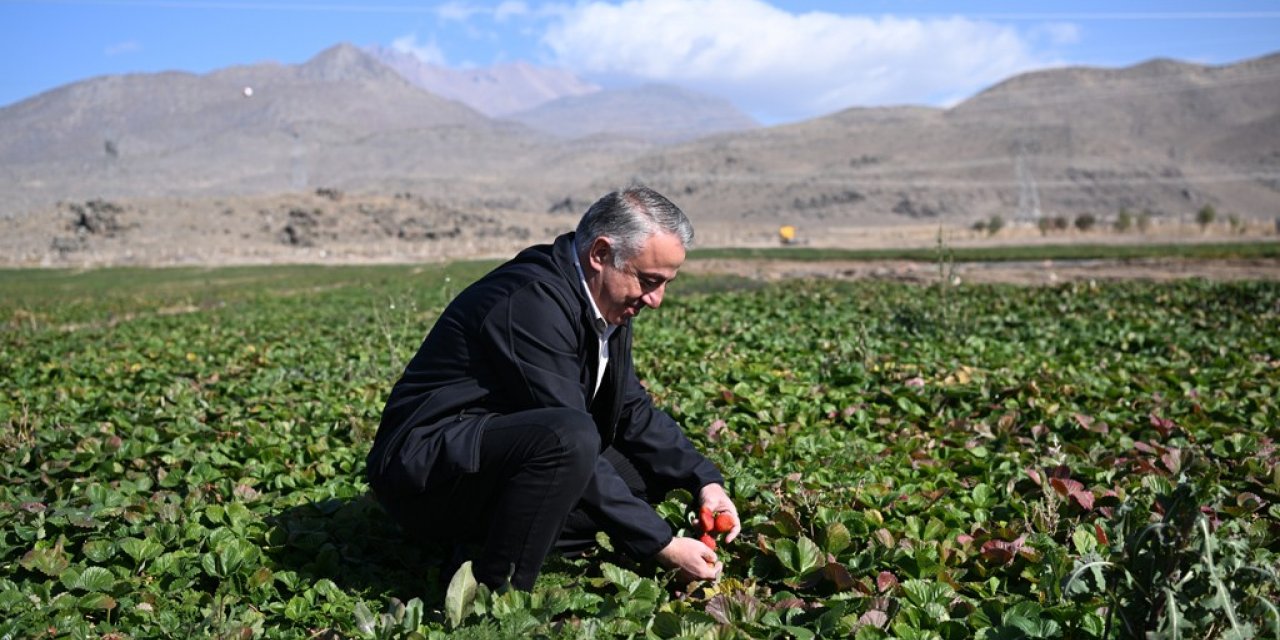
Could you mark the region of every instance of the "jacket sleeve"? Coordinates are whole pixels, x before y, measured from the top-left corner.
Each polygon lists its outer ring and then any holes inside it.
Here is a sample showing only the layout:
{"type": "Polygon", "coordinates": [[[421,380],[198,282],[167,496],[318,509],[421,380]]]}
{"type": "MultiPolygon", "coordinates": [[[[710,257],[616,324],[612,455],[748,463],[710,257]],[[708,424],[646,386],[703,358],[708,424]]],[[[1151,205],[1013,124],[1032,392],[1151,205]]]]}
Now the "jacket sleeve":
{"type": "Polygon", "coordinates": [[[602,456],[597,458],[595,472],[582,496],[581,504],[621,551],[637,558],[649,558],[661,551],[673,538],[671,528],[646,501],[634,495],[608,459],[602,456]]]}
{"type": "Polygon", "coordinates": [[[625,455],[644,473],[668,486],[684,488],[695,494],[702,486],[713,483],[724,484],[723,476],[713,463],[697,451],[673,418],[653,405],[651,397],[632,373],[625,382],[624,405],[618,428],[618,435],[612,445],[625,455]]]}

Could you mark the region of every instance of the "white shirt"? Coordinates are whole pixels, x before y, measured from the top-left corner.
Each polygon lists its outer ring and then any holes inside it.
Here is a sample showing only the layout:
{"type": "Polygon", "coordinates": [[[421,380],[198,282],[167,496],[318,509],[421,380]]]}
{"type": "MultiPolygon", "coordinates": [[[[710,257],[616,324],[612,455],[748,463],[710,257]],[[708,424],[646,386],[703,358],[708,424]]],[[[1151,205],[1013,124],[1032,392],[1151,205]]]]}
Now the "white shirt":
{"type": "Polygon", "coordinates": [[[598,390],[602,382],[609,359],[608,340],[618,326],[608,324],[601,313],[593,297],[586,281],[585,274],[580,263],[578,248],[575,240],[574,249],[574,264],[578,272],[583,290],[586,295],[591,309],[593,320],[593,328],[598,338],[598,368],[596,382],[592,397],[598,390]]]}

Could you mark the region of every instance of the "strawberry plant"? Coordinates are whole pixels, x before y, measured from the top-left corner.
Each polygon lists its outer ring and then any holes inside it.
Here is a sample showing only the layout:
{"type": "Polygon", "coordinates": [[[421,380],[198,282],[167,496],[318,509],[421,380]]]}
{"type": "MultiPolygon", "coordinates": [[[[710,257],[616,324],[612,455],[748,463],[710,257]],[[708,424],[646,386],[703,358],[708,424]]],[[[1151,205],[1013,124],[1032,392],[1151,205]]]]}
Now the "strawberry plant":
{"type": "MultiPolygon", "coordinates": [[[[446,571],[449,553],[406,540],[369,496],[362,465],[390,384],[449,297],[491,264],[432,267],[268,268],[9,272],[0,274],[0,605],[0,637],[597,637],[1118,638],[1123,637],[1248,638],[1280,635],[1280,449],[1280,285],[1263,282],[1101,283],[1041,287],[916,285],[795,281],[774,285],[684,276],[660,311],[637,319],[636,365],[650,391],[725,472],[742,521],[740,538],[716,548],[726,570],[718,583],[681,584],[660,567],[614,553],[607,537],[591,556],[551,559],[533,592],[492,593],[446,571]]],[[[657,507],[675,531],[715,539],[727,530],[714,513],[689,515],[691,495],[679,490],[657,507]]]]}

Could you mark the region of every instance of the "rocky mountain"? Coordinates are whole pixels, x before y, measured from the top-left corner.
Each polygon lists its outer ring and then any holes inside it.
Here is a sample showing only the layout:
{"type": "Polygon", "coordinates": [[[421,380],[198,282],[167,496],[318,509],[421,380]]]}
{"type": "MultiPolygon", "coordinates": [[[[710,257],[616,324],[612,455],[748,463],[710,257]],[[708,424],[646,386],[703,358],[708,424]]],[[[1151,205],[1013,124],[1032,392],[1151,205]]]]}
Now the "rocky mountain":
{"type": "Polygon", "coordinates": [[[426,63],[413,54],[386,47],[374,46],[366,50],[372,57],[395,71],[411,83],[435,95],[458,101],[490,117],[501,117],[528,110],[557,99],[590,94],[599,91],[600,87],[580,79],[567,70],[536,66],[523,62],[515,62],[488,67],[457,69],[426,63]]]}
{"type": "Polygon", "coordinates": [[[606,90],[583,95],[559,98],[528,110],[510,115],[509,119],[534,129],[569,139],[597,136],[619,136],[660,143],[680,142],[719,133],[749,130],[758,127],[758,123],[727,101],[670,85],[650,84],[630,89],[606,90]]]}
{"type": "Polygon", "coordinates": [[[113,198],[166,195],[187,196],[290,191],[321,185],[348,188],[384,183],[406,175],[447,182],[454,176],[508,171],[528,159],[527,147],[540,145],[543,138],[521,126],[492,120],[462,104],[420,90],[358,48],[339,44],[301,65],[262,64],[231,68],[204,75],[167,73],[102,77],[67,85],[0,110],[0,190],[6,198],[0,210],[9,213],[62,199],[113,198]]]}
{"type": "Polygon", "coordinates": [[[695,210],[733,211],[744,219],[787,220],[828,225],[905,220],[969,220],[997,214],[1007,219],[1092,214],[1106,220],[1122,208],[1173,217],[1187,216],[1206,204],[1240,216],[1267,219],[1280,210],[1280,54],[1224,66],[1205,66],[1158,60],[1123,69],[1071,68],[1044,70],[1009,79],[948,110],[913,107],[854,109],[801,123],[705,139],[640,157],[621,170],[681,196],[695,210]]]}
{"type": "Polygon", "coordinates": [[[374,58],[394,70],[411,83],[433,94],[460,102],[490,117],[507,119],[562,139],[609,136],[659,143],[679,142],[719,133],[752,129],[759,125],[726,100],[669,85],[654,85],[622,89],[605,89],[582,80],[567,70],[516,62],[479,68],[454,69],[424,62],[414,54],[383,47],[371,47],[366,50],[374,58]]]}
{"type": "Polygon", "coordinates": [[[1122,69],[1064,68],[1017,75],[949,109],[907,106],[851,109],[806,122],[741,131],[742,121],[721,124],[726,105],[662,87],[557,99],[507,119],[492,119],[470,107],[423,90],[360,49],[342,44],[301,65],[250,65],[202,75],[171,73],[104,77],[75,83],[0,109],[0,218],[11,219],[12,246],[47,248],[58,233],[118,229],[112,242],[124,247],[143,225],[132,215],[200,216],[200,224],[241,231],[243,242],[280,243],[283,212],[262,215],[272,194],[346,194],[330,216],[358,216],[333,224],[334,231],[374,224],[396,238],[456,237],[422,230],[427,212],[449,212],[445,221],[481,219],[498,228],[517,218],[527,230],[565,223],[606,190],[639,180],[665,192],[704,224],[717,223],[734,233],[791,223],[823,231],[908,223],[964,225],[996,214],[1010,220],[1089,213],[1106,221],[1122,208],[1185,221],[1204,205],[1248,219],[1270,221],[1280,210],[1280,54],[1216,67],[1157,60],[1122,69]],[[723,133],[672,143],[684,126],[665,115],[706,115],[702,127],[725,126],[723,133]],[[118,211],[116,223],[76,222],[88,211],[118,211]],[[131,199],[148,199],[147,207],[130,209],[131,199]]]}

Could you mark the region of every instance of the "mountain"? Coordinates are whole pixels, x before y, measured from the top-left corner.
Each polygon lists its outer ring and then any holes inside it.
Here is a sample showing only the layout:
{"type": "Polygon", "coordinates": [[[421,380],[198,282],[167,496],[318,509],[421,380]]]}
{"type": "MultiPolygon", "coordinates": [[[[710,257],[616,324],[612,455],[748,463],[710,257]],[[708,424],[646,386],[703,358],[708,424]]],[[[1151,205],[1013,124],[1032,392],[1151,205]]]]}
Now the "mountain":
{"type": "Polygon", "coordinates": [[[1249,218],[1267,219],[1280,209],[1280,54],[1229,65],[1211,66],[1156,60],[1122,69],[1074,67],[1031,72],[998,84],[949,109],[914,107],[856,108],[804,122],[700,140],[639,157],[618,170],[680,195],[692,210],[732,211],[745,220],[780,220],[829,225],[916,220],[971,220],[992,215],[1029,218],[1039,215],[1112,217],[1121,208],[1183,218],[1205,204],[1249,218]]]}
{"type": "MultiPolygon", "coordinates": [[[[706,229],[719,225],[725,234],[699,236],[729,243],[744,237],[769,239],[782,222],[819,232],[908,223],[964,225],[998,214],[1007,220],[1089,213],[1105,221],[1122,209],[1187,221],[1203,205],[1250,220],[1271,220],[1280,209],[1280,54],[1214,67],[1160,59],[1121,69],[1077,67],[1043,70],[1010,78],[949,109],[914,106],[855,108],[789,125],[740,129],[751,124],[725,103],[661,85],[558,98],[504,119],[493,119],[463,104],[421,89],[363,50],[341,44],[300,65],[256,64],[203,74],[166,73],[103,77],[74,83],[0,109],[0,213],[10,237],[0,244],[40,253],[69,229],[125,228],[135,222],[67,221],[129,208],[132,200],[148,198],[147,215],[188,219],[158,245],[195,246],[203,240],[181,235],[201,224],[241,234],[247,251],[277,247],[282,217],[259,199],[345,191],[341,216],[356,216],[333,229],[391,228],[394,237],[456,237],[425,227],[417,212],[448,212],[449,229],[465,229],[468,216],[482,216],[490,226],[518,220],[526,233],[541,237],[559,228],[604,191],[643,181],[672,197],[706,229]],[[713,129],[723,133],[687,139],[713,129]]],[[[132,236],[123,232],[111,241],[128,248],[132,236]]]]}
{"type": "Polygon", "coordinates": [[[756,128],[760,125],[727,101],[670,85],[651,84],[629,89],[606,90],[579,96],[564,97],[525,111],[510,115],[509,119],[535,129],[568,139],[595,136],[619,136],[660,143],[678,142],[710,135],[756,128]]]}
{"type": "Polygon", "coordinates": [[[369,47],[367,53],[416,86],[436,95],[461,102],[490,117],[506,119],[563,139],[603,136],[623,137],[645,142],[670,143],[726,132],[756,128],[758,124],[725,100],[669,85],[652,85],[635,88],[606,90],[580,79],[569,71],[517,62],[480,68],[454,69],[424,62],[414,54],[384,47],[369,47]]]}
{"type": "MultiPolygon", "coordinates": [[[[2,209],[68,198],[179,194],[284,191],[319,183],[345,186],[396,165],[407,172],[434,174],[475,169],[464,162],[494,144],[502,150],[493,154],[501,161],[534,136],[523,128],[494,121],[461,104],[420,90],[355,46],[338,45],[299,65],[259,64],[225,69],[204,75],[174,72],[100,77],[68,85],[0,109],[0,178],[9,185],[2,209]]],[[[483,166],[503,167],[512,163],[483,158],[483,166]]]]}
{"type": "Polygon", "coordinates": [[[528,110],[556,99],[593,93],[600,90],[598,86],[581,80],[567,70],[535,66],[521,61],[481,68],[454,69],[424,62],[415,55],[390,48],[374,46],[367,49],[369,54],[416,86],[436,95],[461,102],[490,117],[501,117],[528,110]]]}

